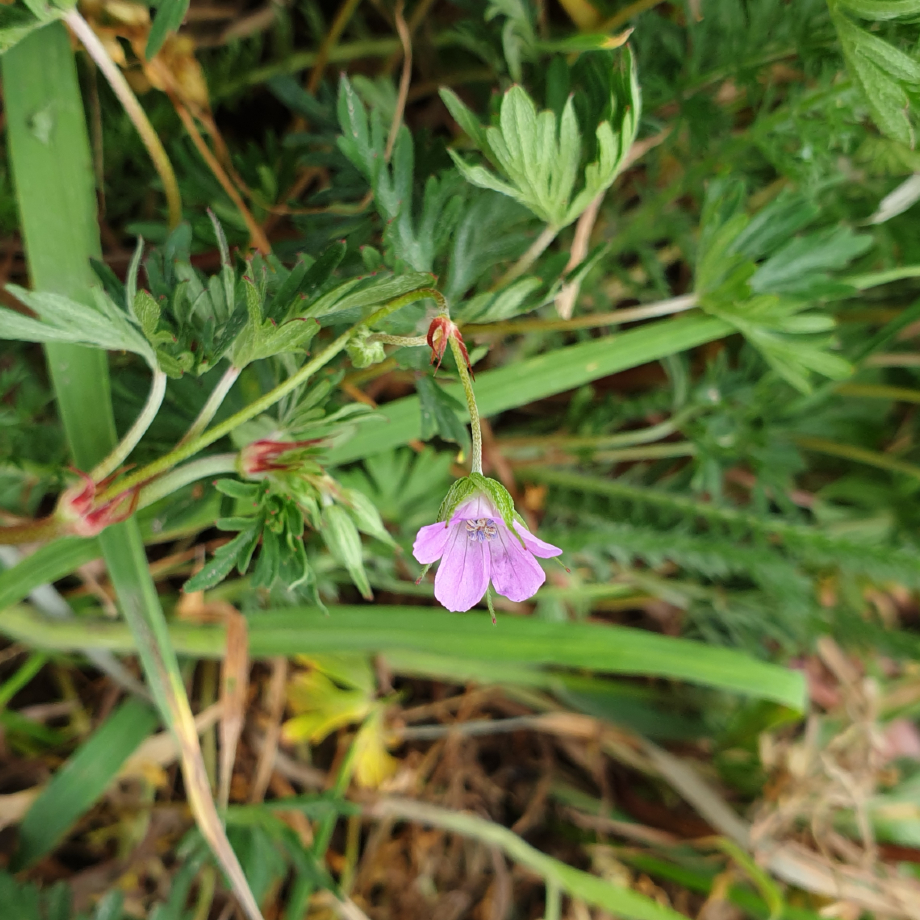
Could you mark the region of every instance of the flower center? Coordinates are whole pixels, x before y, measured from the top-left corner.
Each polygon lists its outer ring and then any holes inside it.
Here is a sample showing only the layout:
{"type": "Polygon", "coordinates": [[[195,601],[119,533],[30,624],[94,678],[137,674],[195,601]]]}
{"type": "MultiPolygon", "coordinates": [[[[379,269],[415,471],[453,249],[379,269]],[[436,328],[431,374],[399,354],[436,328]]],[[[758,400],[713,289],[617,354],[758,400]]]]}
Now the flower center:
{"type": "Polygon", "coordinates": [[[479,519],[466,521],[466,529],[469,535],[469,539],[481,543],[485,541],[491,541],[495,536],[497,532],[497,527],[492,519],[481,518],[479,519]]]}

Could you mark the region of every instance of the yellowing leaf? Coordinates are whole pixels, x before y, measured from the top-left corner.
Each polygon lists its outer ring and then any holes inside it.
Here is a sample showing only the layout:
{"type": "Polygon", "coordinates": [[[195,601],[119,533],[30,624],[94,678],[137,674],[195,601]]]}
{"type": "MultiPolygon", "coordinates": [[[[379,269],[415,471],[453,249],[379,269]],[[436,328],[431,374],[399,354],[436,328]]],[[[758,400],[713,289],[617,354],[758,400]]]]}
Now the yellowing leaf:
{"type": "Polygon", "coordinates": [[[290,707],[299,714],[285,723],[282,730],[284,739],[290,742],[304,740],[319,742],[340,727],[362,720],[373,706],[373,695],[359,689],[343,689],[318,669],[295,675],[288,687],[288,700],[290,707]]]}
{"type": "Polygon", "coordinates": [[[366,788],[378,788],[382,783],[396,772],[398,762],[387,751],[384,736],[384,706],[377,704],[360,729],[355,739],[355,779],[359,786],[366,788]]]}
{"type": "Polygon", "coordinates": [[[569,17],[579,30],[586,31],[593,29],[600,23],[602,17],[596,8],[585,0],[559,0],[562,6],[569,17]]]}

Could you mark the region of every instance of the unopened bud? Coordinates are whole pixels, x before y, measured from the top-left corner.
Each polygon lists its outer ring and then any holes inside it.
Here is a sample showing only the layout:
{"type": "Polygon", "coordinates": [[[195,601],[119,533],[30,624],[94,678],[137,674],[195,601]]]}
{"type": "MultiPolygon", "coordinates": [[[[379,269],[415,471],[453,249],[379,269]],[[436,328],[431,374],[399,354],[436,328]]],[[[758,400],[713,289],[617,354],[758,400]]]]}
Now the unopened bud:
{"type": "Polygon", "coordinates": [[[440,314],[431,321],[427,336],[427,341],[432,350],[430,363],[437,361],[436,371],[440,368],[443,357],[451,339],[455,340],[458,345],[468,371],[472,374],[472,370],[467,349],[459,329],[448,316],[440,314]]]}
{"type": "Polygon", "coordinates": [[[137,488],[127,490],[100,504],[95,503],[98,490],[106,488],[113,476],[96,484],[89,475],[80,471],[76,471],[83,481],[68,488],[62,493],[58,502],[56,516],[66,522],[71,533],[83,537],[95,537],[110,525],[122,522],[131,516],[136,509],[139,495],[137,488]]]}
{"type": "Polygon", "coordinates": [[[247,477],[251,478],[274,472],[290,472],[301,468],[304,460],[303,451],[320,443],[321,439],[294,441],[278,441],[264,439],[255,441],[243,448],[239,457],[239,470],[247,477]]]}

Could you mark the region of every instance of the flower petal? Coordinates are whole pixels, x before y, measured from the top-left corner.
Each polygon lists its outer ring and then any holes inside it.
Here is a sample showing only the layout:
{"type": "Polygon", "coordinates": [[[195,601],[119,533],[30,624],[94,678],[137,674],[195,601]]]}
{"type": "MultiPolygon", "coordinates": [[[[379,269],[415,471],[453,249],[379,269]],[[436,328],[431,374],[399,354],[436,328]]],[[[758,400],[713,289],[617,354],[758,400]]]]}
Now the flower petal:
{"type": "Polygon", "coordinates": [[[491,577],[496,591],[511,600],[517,602],[525,600],[533,596],[545,580],[545,573],[531,553],[523,548],[517,538],[502,524],[498,524],[496,536],[488,543],[491,554],[491,577]]]}
{"type": "Polygon", "coordinates": [[[527,550],[535,556],[542,558],[548,558],[557,556],[562,554],[563,550],[538,538],[532,534],[523,526],[515,520],[514,525],[516,530],[523,540],[527,550]]]}
{"type": "Polygon", "coordinates": [[[435,597],[448,610],[458,612],[469,610],[482,599],[488,585],[490,573],[490,557],[485,545],[476,540],[470,540],[465,527],[459,526],[450,529],[450,537],[435,579],[435,597]]]}
{"type": "Polygon", "coordinates": [[[453,515],[450,522],[452,524],[462,520],[475,520],[483,518],[496,520],[500,519],[500,515],[490,499],[484,493],[478,492],[458,506],[453,515]]]}
{"type": "Polygon", "coordinates": [[[417,561],[424,565],[431,564],[441,557],[445,550],[451,530],[445,523],[436,523],[420,528],[413,545],[413,554],[417,561]]]}

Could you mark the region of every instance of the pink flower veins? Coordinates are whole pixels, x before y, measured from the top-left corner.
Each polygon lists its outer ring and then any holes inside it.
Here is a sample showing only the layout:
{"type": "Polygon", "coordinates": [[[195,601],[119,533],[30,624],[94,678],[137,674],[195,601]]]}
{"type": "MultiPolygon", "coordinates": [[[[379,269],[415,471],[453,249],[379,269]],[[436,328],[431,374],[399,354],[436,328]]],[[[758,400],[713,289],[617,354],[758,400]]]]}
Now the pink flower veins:
{"type": "Polygon", "coordinates": [[[418,562],[426,565],[441,560],[435,580],[435,597],[446,609],[457,612],[469,610],[483,598],[490,580],[496,591],[514,602],[522,601],[534,595],[545,580],[545,573],[534,557],[548,558],[560,555],[562,550],[537,538],[518,522],[514,522],[515,534],[511,532],[488,497],[481,493],[459,505],[449,521],[432,524],[421,528],[413,545],[413,554],[418,562]]]}

